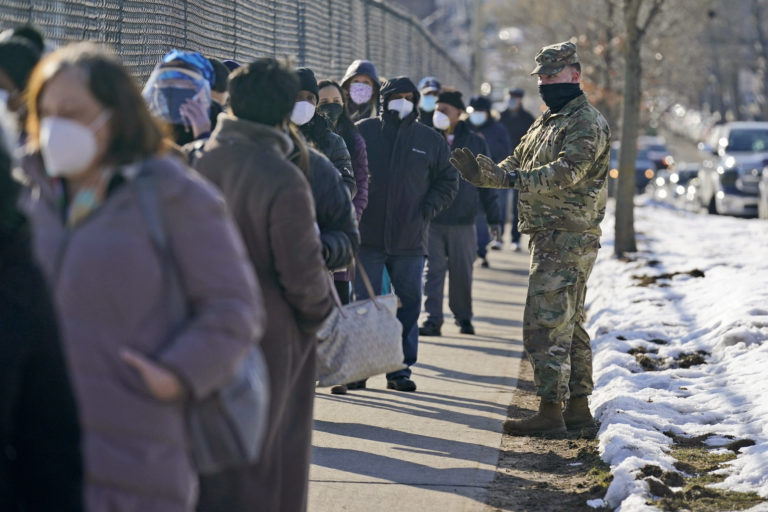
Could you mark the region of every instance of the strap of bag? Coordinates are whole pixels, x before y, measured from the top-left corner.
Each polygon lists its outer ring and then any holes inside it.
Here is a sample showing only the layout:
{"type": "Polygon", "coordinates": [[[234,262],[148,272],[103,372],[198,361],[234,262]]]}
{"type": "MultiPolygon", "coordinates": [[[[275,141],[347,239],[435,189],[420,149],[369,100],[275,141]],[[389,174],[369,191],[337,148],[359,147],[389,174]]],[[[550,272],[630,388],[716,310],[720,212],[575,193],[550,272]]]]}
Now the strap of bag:
{"type": "Polygon", "coordinates": [[[364,267],[359,260],[358,256],[355,254],[354,260],[355,266],[359,271],[365,287],[368,293],[369,297],[377,308],[377,309],[381,309],[383,306],[376,299],[376,295],[374,291],[368,275],[364,267]]]}
{"type": "Polygon", "coordinates": [[[164,277],[167,281],[169,307],[172,315],[180,317],[174,321],[183,322],[187,317],[189,312],[185,293],[169,243],[162,214],[160,202],[157,196],[156,184],[152,173],[145,170],[143,163],[137,175],[128,181],[134,193],[154,247],[162,264],[164,277]]]}

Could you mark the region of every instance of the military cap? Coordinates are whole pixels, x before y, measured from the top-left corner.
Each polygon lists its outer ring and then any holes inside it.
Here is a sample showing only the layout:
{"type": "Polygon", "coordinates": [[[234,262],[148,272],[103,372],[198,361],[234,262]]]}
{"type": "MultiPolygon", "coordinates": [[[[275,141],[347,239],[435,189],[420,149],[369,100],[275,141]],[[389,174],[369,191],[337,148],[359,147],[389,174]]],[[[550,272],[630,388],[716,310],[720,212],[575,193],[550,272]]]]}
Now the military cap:
{"type": "Polygon", "coordinates": [[[535,57],[537,65],[530,75],[546,74],[544,75],[553,75],[558,73],[566,66],[579,62],[575,44],[569,41],[542,47],[535,57]]]}

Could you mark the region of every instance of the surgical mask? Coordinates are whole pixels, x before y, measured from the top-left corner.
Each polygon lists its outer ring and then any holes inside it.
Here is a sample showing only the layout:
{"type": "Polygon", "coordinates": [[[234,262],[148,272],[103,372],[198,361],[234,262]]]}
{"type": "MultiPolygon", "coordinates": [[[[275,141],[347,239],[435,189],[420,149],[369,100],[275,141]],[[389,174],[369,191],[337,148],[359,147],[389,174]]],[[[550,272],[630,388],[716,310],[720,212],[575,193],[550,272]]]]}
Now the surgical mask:
{"type": "Polygon", "coordinates": [[[469,116],[469,122],[475,126],[481,126],[487,122],[488,116],[487,112],[483,111],[473,111],[469,116]]]}
{"type": "Polygon", "coordinates": [[[299,126],[306,124],[314,117],[316,108],[312,103],[305,101],[296,102],[290,118],[293,123],[299,126]]]}
{"type": "Polygon", "coordinates": [[[338,120],[341,116],[344,111],[343,105],[336,103],[328,103],[317,106],[317,110],[332,122],[336,124],[338,120]]]}
{"type": "Polygon", "coordinates": [[[372,98],[373,94],[373,89],[370,85],[363,83],[352,83],[349,88],[349,92],[351,100],[356,104],[361,105],[366,103],[372,98]]]}
{"type": "Polygon", "coordinates": [[[520,104],[520,100],[517,98],[515,98],[514,97],[509,99],[508,104],[509,108],[513,110],[517,108],[520,104]]]}
{"type": "Polygon", "coordinates": [[[432,122],[434,127],[439,130],[444,131],[450,128],[451,124],[450,119],[447,115],[440,111],[436,111],[433,116],[432,122]]]}
{"type": "Polygon", "coordinates": [[[437,97],[433,95],[425,95],[421,97],[420,104],[420,109],[426,112],[432,112],[436,109],[437,97]]]}
{"type": "Polygon", "coordinates": [[[410,101],[403,98],[393,100],[388,103],[388,109],[398,113],[401,120],[408,116],[413,110],[414,104],[410,101]]]}
{"type": "Polygon", "coordinates": [[[51,116],[42,118],[40,125],[40,148],[46,171],[52,177],[71,177],[82,173],[93,161],[97,155],[98,147],[94,133],[103,127],[111,116],[111,112],[105,109],[89,126],[69,119],[51,116]]]}

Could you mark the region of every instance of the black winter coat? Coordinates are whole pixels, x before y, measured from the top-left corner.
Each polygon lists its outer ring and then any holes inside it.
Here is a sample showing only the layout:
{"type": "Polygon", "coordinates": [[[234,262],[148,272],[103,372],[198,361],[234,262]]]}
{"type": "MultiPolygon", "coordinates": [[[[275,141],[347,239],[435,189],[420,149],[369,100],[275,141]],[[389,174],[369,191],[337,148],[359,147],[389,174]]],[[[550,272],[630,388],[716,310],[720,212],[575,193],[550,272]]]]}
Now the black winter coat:
{"type": "MultiPolygon", "coordinates": [[[[334,270],[343,269],[350,264],[360,245],[360,240],[355,213],[348,191],[341,179],[340,173],[324,155],[316,150],[309,148],[310,155],[308,176],[315,204],[316,220],[319,227],[324,259],[328,270],[334,270]]],[[[299,158],[296,151],[290,158],[294,163],[299,158]]]]}
{"type": "Polygon", "coordinates": [[[34,264],[29,241],[24,231],[17,231],[14,235],[0,234],[0,447],[0,510],[11,512],[79,512],[83,510],[82,486],[83,472],[80,445],[80,429],[75,402],[60,344],[53,306],[41,273],[34,264]]]}
{"type": "MultiPolygon", "coordinates": [[[[479,189],[461,178],[458,192],[450,206],[444,210],[434,218],[433,223],[448,225],[461,225],[474,224],[481,205],[490,225],[501,224],[501,213],[497,190],[485,188],[479,189]]],[[[468,122],[460,121],[455,127],[452,148],[468,148],[476,155],[489,153],[488,145],[483,137],[472,131],[468,122]]]]}
{"type": "Polygon", "coordinates": [[[490,118],[486,123],[476,129],[485,139],[488,145],[490,152],[490,156],[495,163],[499,163],[512,154],[513,148],[508,131],[501,123],[490,118]]]}
{"type": "Polygon", "coordinates": [[[448,161],[449,149],[445,140],[439,133],[417,121],[418,112],[413,112],[401,122],[394,112],[385,112],[382,116],[361,121],[357,125],[368,150],[370,180],[368,205],[361,218],[360,229],[362,244],[382,249],[389,255],[426,255],[429,222],[453,201],[458,189],[458,174],[448,161]],[[384,129],[390,128],[395,140],[388,140],[384,129]]]}
{"type": "Polygon", "coordinates": [[[508,131],[512,145],[513,152],[534,121],[534,117],[527,111],[521,108],[518,111],[512,112],[508,109],[501,113],[501,122],[508,131]]]}
{"type": "Polygon", "coordinates": [[[350,153],[343,138],[333,131],[333,125],[324,117],[320,114],[316,114],[309,123],[300,127],[300,131],[311,144],[331,161],[341,175],[343,183],[348,187],[351,197],[355,196],[357,192],[357,186],[352,165],[350,153]]]}

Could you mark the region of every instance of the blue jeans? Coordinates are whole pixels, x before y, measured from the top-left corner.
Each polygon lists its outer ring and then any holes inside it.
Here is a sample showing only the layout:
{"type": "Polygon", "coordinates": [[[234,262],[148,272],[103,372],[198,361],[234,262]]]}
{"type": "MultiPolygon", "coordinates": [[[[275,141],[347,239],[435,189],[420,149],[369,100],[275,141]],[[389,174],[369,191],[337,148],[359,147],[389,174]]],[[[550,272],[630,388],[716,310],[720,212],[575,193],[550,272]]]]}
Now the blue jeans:
{"type": "Polygon", "coordinates": [[[487,255],[487,245],[491,242],[491,238],[485,214],[481,212],[477,215],[476,222],[477,248],[477,254],[480,259],[485,259],[487,255]]]}
{"type": "MultiPolygon", "coordinates": [[[[391,279],[392,286],[401,303],[396,316],[403,326],[402,341],[404,356],[404,362],[408,368],[386,375],[387,379],[391,380],[404,377],[410,377],[411,373],[410,367],[417,362],[418,344],[418,327],[417,323],[421,308],[424,261],[424,256],[400,256],[386,254],[383,249],[361,246],[358,257],[371,281],[374,293],[381,294],[383,270],[386,268],[391,279]]],[[[358,299],[363,299],[369,296],[358,271],[354,284],[355,294],[358,299]]]]}

